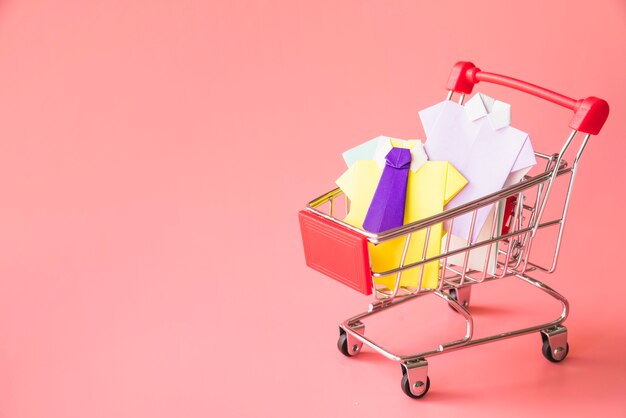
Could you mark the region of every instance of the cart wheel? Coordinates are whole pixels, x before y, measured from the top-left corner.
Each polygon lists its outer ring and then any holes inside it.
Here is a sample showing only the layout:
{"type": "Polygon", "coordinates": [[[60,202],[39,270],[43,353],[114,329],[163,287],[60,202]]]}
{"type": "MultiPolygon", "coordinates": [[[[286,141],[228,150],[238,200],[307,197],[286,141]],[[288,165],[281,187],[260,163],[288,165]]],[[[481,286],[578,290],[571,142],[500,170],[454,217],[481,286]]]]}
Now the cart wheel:
{"type": "Polygon", "coordinates": [[[469,306],[470,297],[472,292],[472,286],[465,286],[457,289],[453,288],[449,290],[450,297],[466,308],[469,306]]]}
{"type": "MultiPolygon", "coordinates": [[[[457,301],[457,296],[456,289],[450,289],[449,294],[450,298],[456,301],[457,301]]],[[[455,311],[457,311],[457,310],[454,305],[449,303],[449,307],[455,311]]]]}
{"type": "MultiPolygon", "coordinates": [[[[542,353],[545,358],[550,361],[556,363],[558,363],[562,361],[567,357],[569,350],[569,345],[567,342],[565,348],[565,353],[559,359],[555,358],[553,352],[547,339],[546,338],[543,342],[542,349],[542,353]]],[[[562,350],[564,349],[560,347],[556,349],[558,350],[562,350]]]]}
{"type": "MultiPolygon", "coordinates": [[[[411,392],[410,387],[409,379],[407,374],[403,374],[403,376],[401,382],[401,387],[404,393],[408,396],[414,399],[419,399],[426,395],[430,387],[430,380],[428,376],[426,380],[425,388],[421,394],[419,395],[415,395],[411,392]]],[[[422,385],[424,384],[420,382],[422,385]]]]}
{"type": "MultiPolygon", "coordinates": [[[[340,326],[339,329],[340,335],[337,344],[339,351],[346,356],[351,357],[356,356],[361,350],[363,343],[355,337],[348,334],[347,331],[340,326]]],[[[356,321],[350,324],[349,323],[350,330],[358,334],[363,335],[365,329],[365,325],[359,321],[356,321]]]]}
{"type": "MultiPolygon", "coordinates": [[[[466,308],[469,306],[470,292],[471,288],[467,287],[462,289],[460,295],[457,289],[453,288],[449,290],[449,294],[450,298],[456,301],[462,305],[466,308]],[[461,299],[458,298],[461,297],[461,299]]],[[[449,307],[455,311],[457,311],[456,307],[453,304],[449,303],[449,307]]]]}
{"type": "Polygon", "coordinates": [[[341,353],[348,357],[352,357],[348,350],[347,339],[347,335],[345,331],[341,330],[337,345],[338,348],[341,353]]]}
{"type": "Polygon", "coordinates": [[[356,351],[352,351],[348,350],[348,335],[345,331],[340,328],[339,329],[339,340],[337,340],[337,347],[341,353],[342,354],[347,357],[351,357],[356,355],[358,352],[358,348],[356,351]]]}

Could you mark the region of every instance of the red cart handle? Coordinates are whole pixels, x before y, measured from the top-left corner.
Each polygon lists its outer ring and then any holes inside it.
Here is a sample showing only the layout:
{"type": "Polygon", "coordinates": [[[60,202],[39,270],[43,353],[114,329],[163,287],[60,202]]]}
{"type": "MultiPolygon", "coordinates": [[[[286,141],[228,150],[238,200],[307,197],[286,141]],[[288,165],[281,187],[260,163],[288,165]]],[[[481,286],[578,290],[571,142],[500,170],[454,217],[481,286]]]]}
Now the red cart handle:
{"type": "Polygon", "coordinates": [[[573,129],[586,133],[594,135],[599,133],[609,114],[609,106],[606,101],[592,96],[585,99],[576,100],[530,83],[506,76],[482,71],[470,62],[458,62],[453,67],[446,87],[454,92],[467,94],[471,93],[475,83],[482,81],[502,85],[536,96],[574,111],[574,116],[568,125],[573,129]]]}

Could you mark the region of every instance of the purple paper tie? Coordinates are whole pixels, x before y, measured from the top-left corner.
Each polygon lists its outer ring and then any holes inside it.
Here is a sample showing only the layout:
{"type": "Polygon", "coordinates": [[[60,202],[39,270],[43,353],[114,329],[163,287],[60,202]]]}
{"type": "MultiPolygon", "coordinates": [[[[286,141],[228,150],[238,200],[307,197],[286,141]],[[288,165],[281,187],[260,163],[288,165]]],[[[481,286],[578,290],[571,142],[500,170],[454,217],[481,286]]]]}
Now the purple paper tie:
{"type": "Polygon", "coordinates": [[[404,215],[408,177],[408,173],[411,162],[411,154],[409,149],[399,148],[392,148],[386,156],[386,163],[363,224],[364,229],[368,231],[377,233],[401,226],[404,224],[404,215]]]}

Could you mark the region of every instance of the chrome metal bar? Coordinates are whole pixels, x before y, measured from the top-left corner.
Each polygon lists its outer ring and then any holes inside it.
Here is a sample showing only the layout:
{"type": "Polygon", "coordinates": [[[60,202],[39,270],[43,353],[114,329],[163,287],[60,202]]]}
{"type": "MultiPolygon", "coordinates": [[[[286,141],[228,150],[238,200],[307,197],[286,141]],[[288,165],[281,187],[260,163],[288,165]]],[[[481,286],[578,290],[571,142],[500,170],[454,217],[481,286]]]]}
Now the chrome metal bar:
{"type": "Polygon", "coordinates": [[[330,208],[329,209],[329,213],[331,217],[334,217],[334,200],[335,196],[330,196],[332,197],[329,197],[330,208]]]}
{"type": "MultiPolygon", "coordinates": [[[[455,276],[448,279],[448,284],[453,288],[457,288],[461,286],[461,281],[463,277],[463,269],[456,269],[450,265],[447,269],[455,274],[455,276]]],[[[464,285],[477,283],[479,281],[471,275],[476,272],[476,270],[470,269],[466,269],[465,280],[463,281],[464,285]]]]}
{"type": "MultiPolygon", "coordinates": [[[[481,199],[476,200],[433,216],[393,229],[381,234],[371,233],[355,227],[328,215],[316,209],[320,204],[327,200],[329,195],[343,193],[338,188],[310,202],[307,209],[326,219],[333,221],[368,238],[369,241],[375,244],[396,238],[410,232],[428,227],[438,223],[469,212],[480,207],[486,206],[510,195],[518,193],[531,188],[543,182],[550,180],[551,173],[545,172],[523,182],[517,183],[502,190],[491,194],[481,199]]],[[[572,168],[564,168],[558,171],[558,175],[568,174],[572,168]]]]}
{"type": "Polygon", "coordinates": [[[547,269],[534,263],[532,265],[548,273],[553,273],[556,269],[562,241],[563,233],[574,185],[579,165],[580,159],[587,145],[591,135],[587,134],[584,137],[573,163],[570,174],[570,178],[564,203],[559,222],[559,231],[556,240],[554,253],[551,265],[547,269]]]}
{"type": "Polygon", "coordinates": [[[526,275],[515,275],[519,279],[543,291],[557,300],[562,304],[562,311],[560,316],[552,321],[476,339],[472,339],[473,331],[473,320],[471,314],[460,304],[443,292],[434,291],[418,293],[384,305],[379,308],[355,316],[343,322],[341,327],[355,338],[389,359],[396,361],[409,361],[429,357],[470,347],[541,331],[560,325],[567,317],[569,313],[569,303],[566,298],[547,285],[526,275]],[[366,337],[351,328],[349,324],[359,324],[360,320],[412,299],[429,293],[433,293],[452,305],[459,314],[466,319],[466,334],[464,338],[440,345],[435,349],[406,356],[395,354],[366,337]]]}
{"type": "MultiPolygon", "coordinates": [[[[518,231],[523,227],[522,222],[517,220],[522,218],[521,214],[523,205],[523,193],[520,193],[517,197],[517,203],[510,220],[510,224],[509,233],[514,233],[518,231]]],[[[498,275],[496,271],[496,277],[504,277],[508,269],[510,260],[511,254],[514,248],[519,241],[518,238],[513,239],[516,235],[513,235],[508,238],[506,255],[502,267],[502,275],[498,275]]],[[[516,236],[519,237],[520,235],[516,236]]]]}
{"type": "Polygon", "coordinates": [[[445,249],[444,253],[445,255],[442,260],[440,268],[440,279],[438,289],[441,290],[444,284],[445,273],[447,266],[448,255],[450,244],[450,235],[453,228],[455,218],[452,218],[448,226],[448,232],[447,230],[448,235],[446,238],[445,249]]]}
{"type": "MultiPolygon", "coordinates": [[[[427,252],[430,238],[431,231],[431,227],[427,227],[424,248],[422,254],[422,261],[424,261],[425,260],[427,256],[427,252]]],[[[423,264],[420,270],[417,291],[419,292],[422,288],[422,287],[424,272],[428,264],[423,264]]]]}
{"type": "MultiPolygon", "coordinates": [[[[498,216],[501,202],[497,203],[499,204],[494,205],[493,209],[494,213],[493,217],[492,226],[490,232],[490,240],[493,240],[494,238],[496,228],[498,225],[498,216]]],[[[496,243],[492,244],[487,247],[487,252],[485,258],[485,262],[483,267],[483,271],[482,278],[480,281],[484,281],[486,277],[488,270],[490,266],[490,258],[493,246],[497,245],[498,240],[496,243]]]]}
{"type": "Polygon", "coordinates": [[[307,204],[307,208],[314,209],[322,204],[327,202],[330,196],[338,196],[343,194],[343,191],[338,187],[318,197],[311,201],[307,204]]]}
{"type": "Polygon", "coordinates": [[[400,262],[400,269],[397,273],[396,282],[394,287],[393,294],[389,298],[395,298],[398,293],[399,287],[400,289],[401,277],[402,273],[408,250],[411,238],[411,233],[407,234],[403,251],[400,262]]]}
{"type": "MultiPolygon", "coordinates": [[[[466,244],[467,249],[473,242],[473,234],[475,227],[477,215],[477,208],[472,214],[472,220],[471,218],[470,228],[466,244]]],[[[460,285],[464,284],[467,267],[468,265],[469,257],[471,250],[465,251],[465,256],[463,266],[463,274],[460,285]]]]}
{"type": "Polygon", "coordinates": [[[534,238],[536,234],[550,195],[556,178],[557,178],[561,161],[577,133],[577,130],[572,130],[569,136],[563,146],[558,156],[554,165],[554,168],[551,173],[549,182],[547,182],[547,186],[544,194],[541,198],[541,202],[535,204],[539,208],[535,222],[535,226],[531,232],[528,242],[525,246],[526,251],[525,252],[524,262],[522,272],[526,270],[531,252],[534,238]]]}
{"type": "Polygon", "coordinates": [[[582,156],[586,147],[591,136],[590,134],[586,134],[582,142],[578,152],[575,158],[574,163],[575,164],[577,164],[582,156]]]}
{"type": "Polygon", "coordinates": [[[551,273],[555,271],[557,266],[562,241],[563,233],[573,190],[580,161],[591,135],[585,135],[578,152],[573,163],[568,188],[562,213],[553,261],[551,266],[548,272],[551,273]]]}
{"type": "MultiPolygon", "coordinates": [[[[548,181],[550,177],[550,173],[544,173],[525,182],[521,182],[516,185],[490,195],[482,199],[478,199],[467,204],[458,207],[407,225],[390,230],[382,234],[375,234],[352,227],[351,228],[362,233],[361,234],[369,238],[371,242],[376,243],[387,241],[410,231],[421,229],[463,214],[469,213],[475,209],[494,203],[503,198],[530,188],[542,182],[548,181]]],[[[570,168],[562,170],[559,175],[569,173],[570,168]]],[[[343,222],[335,220],[339,223],[343,222]]]]}
{"type": "Polygon", "coordinates": [[[554,155],[550,155],[538,152],[535,151],[535,156],[545,159],[551,159],[555,156],[554,155]]]}
{"type": "MultiPolygon", "coordinates": [[[[372,275],[375,277],[381,277],[395,274],[399,271],[407,270],[418,267],[423,264],[429,263],[441,259],[446,256],[451,256],[463,253],[467,251],[497,242],[518,234],[531,231],[533,227],[527,227],[522,230],[508,233],[500,236],[496,238],[480,242],[467,247],[465,247],[450,251],[446,254],[440,254],[436,256],[426,258],[424,261],[419,261],[407,264],[402,268],[396,268],[380,272],[376,272],[372,271],[372,275]]],[[[540,225],[540,228],[551,226],[559,221],[550,221],[540,225]]]]}
{"type": "Polygon", "coordinates": [[[418,293],[380,305],[376,308],[355,316],[343,322],[340,326],[355,339],[365,344],[380,354],[392,360],[399,361],[411,361],[428,355],[434,355],[457,346],[462,346],[472,339],[473,331],[473,318],[466,308],[461,305],[444,292],[433,290],[426,292],[418,293]],[[356,330],[351,327],[351,324],[359,324],[361,320],[379,313],[385,310],[406,302],[415,298],[432,293],[455,307],[456,312],[464,318],[466,322],[466,329],[464,337],[460,339],[441,344],[437,348],[415,355],[410,355],[406,356],[395,354],[367,337],[358,333],[356,330]]]}
{"type": "MultiPolygon", "coordinates": [[[[521,262],[528,258],[528,254],[525,250],[530,239],[531,239],[530,234],[526,234],[523,238],[523,241],[521,245],[522,252],[519,257],[516,264],[515,268],[518,268],[521,262]]],[[[556,162],[560,154],[553,154],[547,158],[545,169],[544,171],[551,174],[556,166],[556,162]]],[[[537,188],[535,199],[535,207],[541,202],[545,186],[545,183],[541,183],[537,188]]],[[[532,209],[528,223],[528,224],[532,226],[536,222],[538,214],[536,210],[532,209]]],[[[526,208],[526,205],[523,206],[526,208]]],[[[523,219],[520,220],[523,222],[523,219]]]]}
{"type": "MultiPolygon", "coordinates": [[[[454,288],[458,289],[460,286],[460,278],[462,274],[461,270],[454,269],[451,265],[447,269],[455,274],[455,276],[449,277],[446,280],[446,286],[444,286],[443,290],[451,289],[454,288]]],[[[508,269],[504,275],[500,277],[496,277],[495,275],[489,275],[485,278],[484,282],[489,282],[501,279],[507,277],[515,276],[519,274],[518,272],[508,269]]],[[[469,270],[466,279],[466,285],[472,285],[478,283],[482,283],[477,279],[473,278],[471,275],[477,272],[476,270],[469,270]]],[[[529,268],[528,271],[534,271],[534,268],[529,268]]]]}
{"type": "MultiPolygon", "coordinates": [[[[514,271],[518,269],[524,258],[524,253],[530,234],[528,231],[524,232],[521,232],[524,226],[524,209],[528,206],[524,204],[525,199],[525,195],[521,192],[518,197],[518,205],[516,209],[518,214],[518,231],[522,233],[520,233],[516,239],[518,243],[517,247],[520,251],[516,257],[516,261],[513,267],[514,271]]],[[[535,206],[528,210],[531,212],[531,218],[532,220],[535,212],[535,206]]],[[[532,222],[533,221],[529,220],[528,225],[532,228],[532,222]]],[[[544,184],[543,182],[542,184],[538,185],[538,188],[542,188],[544,184]]],[[[534,204],[537,205],[537,199],[534,204]]]]}
{"type": "MultiPolygon", "coordinates": [[[[543,197],[540,205],[539,206],[539,211],[536,222],[536,225],[539,225],[545,209],[548,199],[553,187],[554,181],[558,175],[560,163],[578,131],[573,129],[562,148],[556,161],[555,166],[552,172],[545,192],[545,196],[543,197]]],[[[533,231],[531,238],[536,235],[537,227],[533,231]]],[[[530,246],[533,243],[529,243],[530,246]]]]}

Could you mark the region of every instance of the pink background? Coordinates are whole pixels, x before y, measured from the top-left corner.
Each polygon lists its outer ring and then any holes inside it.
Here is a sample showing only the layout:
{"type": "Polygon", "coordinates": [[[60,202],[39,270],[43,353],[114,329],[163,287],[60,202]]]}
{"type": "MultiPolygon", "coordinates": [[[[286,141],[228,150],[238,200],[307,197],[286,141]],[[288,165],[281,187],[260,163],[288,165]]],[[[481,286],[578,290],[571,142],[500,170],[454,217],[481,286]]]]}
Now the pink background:
{"type": "MultiPolygon", "coordinates": [[[[0,418],[194,417],[219,416],[279,417],[462,416],[626,416],[625,285],[620,269],[624,255],[626,63],[626,5],[623,0],[494,2],[484,0],[443,2],[227,1],[5,1],[0,6],[0,418]],[[577,182],[559,270],[547,281],[571,299],[570,357],[557,366],[542,359],[538,334],[433,358],[430,363],[431,391],[422,401],[412,401],[400,392],[400,366],[368,351],[353,360],[342,357],[335,347],[338,322],[365,309],[369,300],[304,266],[296,213],[312,198],[330,189],[344,168],[340,152],[380,133],[407,138],[421,135],[417,111],[444,98],[447,74],[456,60],[471,60],[483,69],[524,78],[577,98],[595,95],[610,102],[612,113],[601,135],[590,144],[577,182]]],[[[556,306],[503,282],[474,289],[473,310],[486,327],[504,329],[553,316],[556,306]],[[528,311],[520,318],[512,314],[516,308],[528,311]]],[[[569,111],[489,86],[485,91],[514,103],[514,124],[530,133],[537,150],[554,153],[568,132],[569,111]]],[[[415,325],[405,323],[406,317],[381,318],[380,335],[411,348],[459,330],[448,307],[426,303],[415,306],[415,325]]]]}

